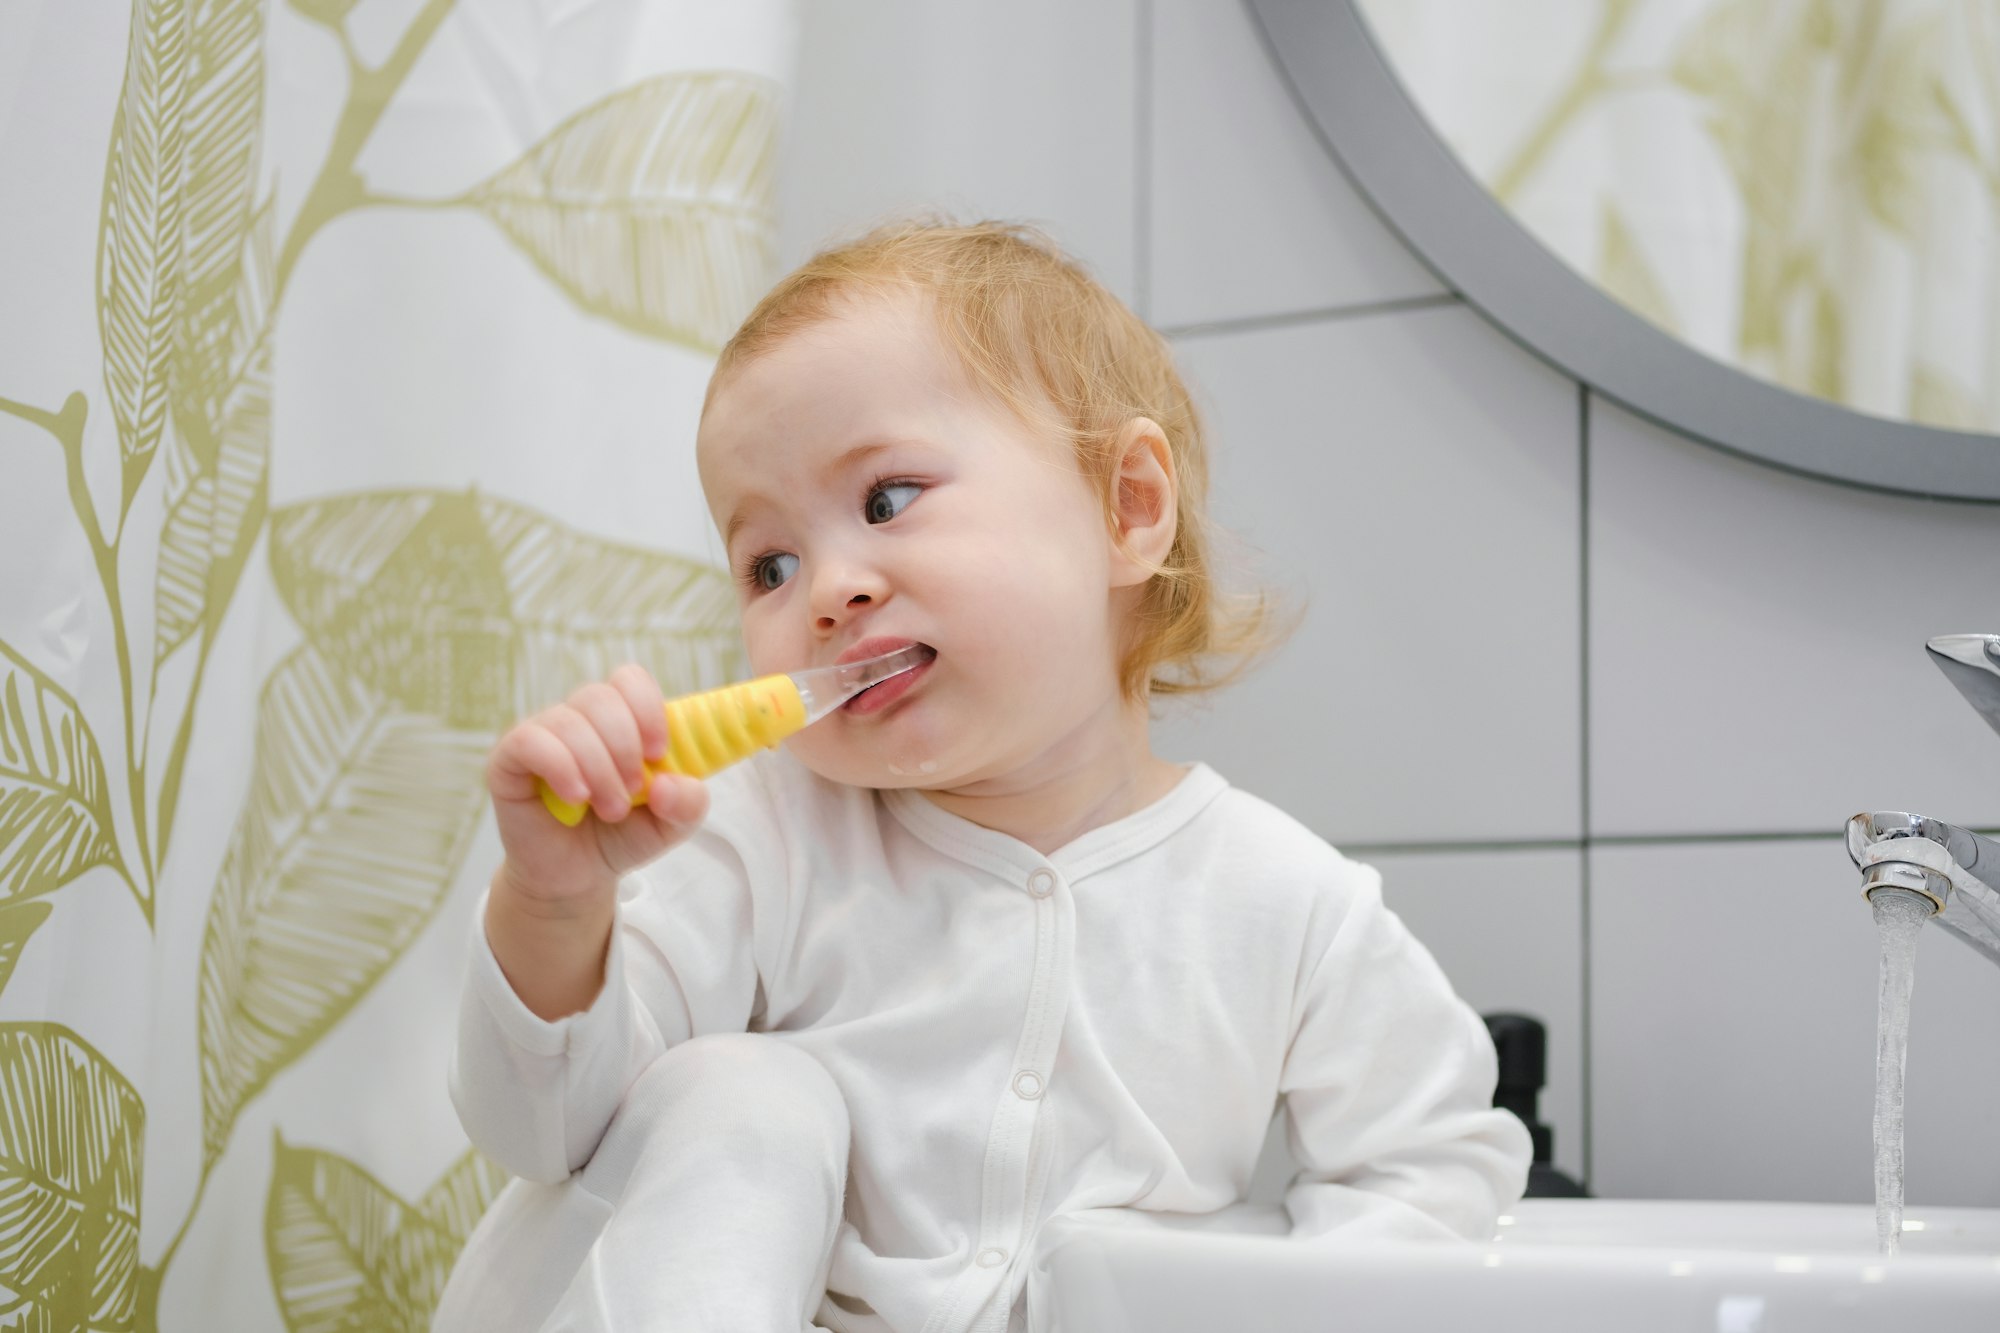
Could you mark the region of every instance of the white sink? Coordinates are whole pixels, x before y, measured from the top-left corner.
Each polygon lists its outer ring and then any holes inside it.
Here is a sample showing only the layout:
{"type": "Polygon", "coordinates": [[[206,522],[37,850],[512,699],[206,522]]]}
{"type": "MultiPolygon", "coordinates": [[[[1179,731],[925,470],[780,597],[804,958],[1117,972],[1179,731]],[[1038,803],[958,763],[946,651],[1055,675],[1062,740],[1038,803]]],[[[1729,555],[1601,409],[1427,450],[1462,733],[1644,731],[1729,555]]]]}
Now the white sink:
{"type": "Polygon", "coordinates": [[[1262,1233],[1284,1225],[1273,1210],[1236,1210],[1228,1232],[1172,1227],[1094,1213],[1059,1219],[1048,1229],[1029,1283],[1033,1333],[1456,1333],[1879,1333],[1991,1333],[2000,1328],[2000,1209],[1909,1208],[1902,1255],[1886,1260],[1876,1252],[1873,1209],[1862,1205],[1676,1201],[1524,1200],[1489,1243],[1329,1247],[1262,1233]]]}

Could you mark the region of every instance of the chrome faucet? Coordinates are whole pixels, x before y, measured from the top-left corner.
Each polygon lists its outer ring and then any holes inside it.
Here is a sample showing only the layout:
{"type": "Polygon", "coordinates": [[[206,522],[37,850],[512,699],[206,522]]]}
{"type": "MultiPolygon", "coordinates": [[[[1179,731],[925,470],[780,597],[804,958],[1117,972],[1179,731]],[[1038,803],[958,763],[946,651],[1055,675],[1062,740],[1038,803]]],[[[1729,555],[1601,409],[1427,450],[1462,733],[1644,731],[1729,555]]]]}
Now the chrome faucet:
{"type": "MultiPolygon", "coordinates": [[[[1863,872],[1864,895],[1887,888],[1911,891],[1931,901],[1936,923],[1972,945],[2000,965],[2000,842],[1943,821],[1907,812],[1879,811],[1857,814],[1848,821],[1845,832],[1850,856],[1863,872]]],[[[2000,733],[2000,635],[1965,635],[1933,637],[1926,646],[1933,660],[1994,730],[2000,733]]]]}

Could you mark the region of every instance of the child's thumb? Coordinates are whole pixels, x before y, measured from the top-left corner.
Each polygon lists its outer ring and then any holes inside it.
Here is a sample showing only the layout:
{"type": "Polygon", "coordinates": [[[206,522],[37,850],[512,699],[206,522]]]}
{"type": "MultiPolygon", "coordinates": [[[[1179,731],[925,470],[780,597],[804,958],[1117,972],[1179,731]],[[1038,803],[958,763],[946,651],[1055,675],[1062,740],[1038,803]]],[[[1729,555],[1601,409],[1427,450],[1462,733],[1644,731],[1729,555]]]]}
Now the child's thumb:
{"type": "Polygon", "coordinates": [[[647,788],[646,803],[648,811],[660,822],[684,831],[699,823],[707,811],[708,797],[705,783],[696,778],[669,772],[653,774],[647,788]]]}

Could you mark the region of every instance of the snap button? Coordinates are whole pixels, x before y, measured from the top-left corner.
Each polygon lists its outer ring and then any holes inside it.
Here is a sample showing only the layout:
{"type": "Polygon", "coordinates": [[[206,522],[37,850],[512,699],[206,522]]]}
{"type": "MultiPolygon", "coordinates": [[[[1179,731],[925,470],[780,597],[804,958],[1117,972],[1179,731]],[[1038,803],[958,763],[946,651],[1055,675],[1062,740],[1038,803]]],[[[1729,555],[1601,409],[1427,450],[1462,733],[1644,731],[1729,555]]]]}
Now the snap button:
{"type": "Polygon", "coordinates": [[[1055,886],[1055,875],[1047,869],[1036,869],[1029,877],[1027,885],[1029,893],[1038,898],[1045,898],[1051,894],[1055,886]]]}
{"type": "Polygon", "coordinates": [[[1006,1261],[1006,1251],[995,1248],[990,1248],[981,1251],[977,1257],[976,1261],[978,1265],[984,1268],[991,1268],[999,1266],[1006,1261]]]}
{"type": "Polygon", "coordinates": [[[1013,1084],[1014,1091],[1023,1099],[1031,1100],[1041,1097],[1044,1087],[1041,1077],[1033,1071],[1022,1071],[1016,1077],[1013,1084]]]}

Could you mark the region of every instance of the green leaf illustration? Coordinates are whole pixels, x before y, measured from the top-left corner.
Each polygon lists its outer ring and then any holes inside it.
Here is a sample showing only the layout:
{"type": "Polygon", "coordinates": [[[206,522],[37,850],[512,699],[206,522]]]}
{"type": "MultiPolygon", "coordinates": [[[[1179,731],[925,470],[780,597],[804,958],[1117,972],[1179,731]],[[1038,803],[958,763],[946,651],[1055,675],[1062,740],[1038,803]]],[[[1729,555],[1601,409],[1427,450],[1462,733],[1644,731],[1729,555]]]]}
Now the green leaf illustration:
{"type": "Polygon", "coordinates": [[[1704,123],[1742,193],[1747,211],[1746,226],[1775,253],[1789,236],[1810,158],[1807,138],[1824,52],[1815,23],[1801,6],[1772,7],[1759,0],[1727,0],[1707,10],[1680,44],[1671,63],[1674,81],[1708,105],[1704,123]]]}
{"type": "Polygon", "coordinates": [[[1786,340],[1786,311],[1798,270],[1794,258],[1801,207],[1815,159],[1815,144],[1808,140],[1826,61],[1824,25],[1801,6],[1771,7],[1758,0],[1727,0],[1704,13],[1677,50],[1672,67],[1675,81],[1708,104],[1704,123],[1737,185],[1746,208],[1739,343],[1747,357],[1776,359],[1786,340]]]}
{"type": "Polygon", "coordinates": [[[1941,150],[1975,172],[1986,185],[1990,209],[2000,209],[2000,162],[1995,162],[1990,127],[2000,120],[2000,40],[1996,40],[1996,14],[1990,10],[1961,9],[1971,31],[1958,27],[1958,39],[1950,43],[1954,70],[1942,70],[1930,86],[1937,122],[1945,128],[1941,150]]]}
{"type": "Polygon", "coordinates": [[[288,0],[290,7],[309,20],[337,29],[345,23],[347,16],[358,0],[288,0]]]}
{"type": "Polygon", "coordinates": [[[98,312],[107,396],[117,426],[122,458],[123,514],[153,458],[168,412],[168,367],[181,274],[183,181],[186,145],[185,126],[194,43],[187,0],[133,0],[124,83],[114,119],[102,199],[97,268],[98,312]]]}
{"type": "Polygon", "coordinates": [[[1953,128],[1947,112],[1951,104],[1940,69],[1946,56],[1941,14],[1903,26],[1873,57],[1874,65],[1855,110],[1854,166],[1861,194],[1871,214],[1908,243],[1918,242],[1918,221],[1931,210],[1923,185],[1922,159],[1934,150],[1951,145],[1953,128]]]}
{"type": "Polygon", "coordinates": [[[475,1219],[504,1182],[504,1174],[474,1153],[468,1153],[414,1206],[403,1202],[364,1169],[333,1153],[293,1147],[278,1139],[266,1213],[265,1238],[270,1274],[287,1327],[294,1333],[376,1333],[426,1330],[452,1265],[475,1219]]]}
{"type": "Polygon", "coordinates": [[[1661,328],[1678,336],[1680,332],[1676,315],[1662,287],[1619,209],[1607,197],[1603,210],[1603,247],[1600,255],[1597,281],[1610,294],[1661,328]]]}
{"type": "Polygon", "coordinates": [[[4,991],[29,938],[45,921],[53,909],[46,901],[16,901],[0,905],[0,993],[4,991]]]}
{"type": "Polygon", "coordinates": [[[719,683],[738,671],[741,659],[734,592],[726,574],[701,562],[582,535],[522,506],[469,493],[381,492],[314,502],[274,511],[269,551],[274,581],[300,626],[325,656],[408,709],[436,714],[460,725],[499,730],[630,659],[647,666],[670,692],[719,683]]]}
{"type": "Polygon", "coordinates": [[[643,664],[670,695],[720,684],[743,674],[737,595],[729,573],[695,560],[601,540],[558,524],[526,507],[481,497],[480,517],[497,551],[520,639],[521,655],[512,714],[515,718],[559,700],[585,681],[601,679],[627,660],[643,664]]]}
{"type": "Polygon", "coordinates": [[[486,213],[581,307],[639,333],[713,352],[725,341],[772,279],[775,261],[773,161],[778,120],[776,89],[767,82],[740,73],[660,75],[618,91],[564,121],[524,157],[470,192],[465,199],[486,213]]]}
{"type": "Polygon", "coordinates": [[[451,728],[435,718],[409,712],[336,667],[307,644],[276,668],[260,699],[250,793],[231,839],[211,903],[202,947],[198,1005],[206,1160],[219,1156],[242,1106],[337,1022],[387,970],[440,906],[486,805],[481,773],[491,733],[451,728]]]}
{"type": "Polygon", "coordinates": [[[427,1303],[407,1286],[407,1277],[450,1265],[451,1241],[419,1211],[402,1202],[365,1170],[335,1154],[291,1147],[278,1138],[274,1150],[274,1169],[264,1218],[268,1266],[286,1326],[295,1333],[422,1333],[436,1296],[427,1303]]]}
{"type": "Polygon", "coordinates": [[[202,625],[219,619],[232,595],[264,517],[271,425],[272,341],[270,337],[271,232],[268,204],[245,234],[231,315],[219,323],[216,346],[203,349],[215,359],[203,372],[211,377],[187,389],[176,442],[167,454],[166,509],[156,576],[155,650],[158,660],[170,656],[202,625]]]}
{"type": "Polygon", "coordinates": [[[66,692],[0,640],[0,902],[53,892],[95,866],[122,865],[116,842],[103,759],[84,716],[66,692]]]}
{"type": "MultiPolygon", "coordinates": [[[[242,253],[229,275],[234,284],[229,315],[219,319],[214,345],[203,348],[200,391],[176,398],[180,427],[167,454],[165,509],[155,573],[155,670],[205,626],[210,640],[230,604],[267,513],[271,418],[273,276],[271,207],[268,202],[251,219],[240,239],[242,253]]],[[[164,863],[171,844],[201,681],[198,667],[159,782],[157,863],[164,863]]],[[[192,375],[189,357],[177,357],[174,365],[192,375]]]]}
{"type": "Polygon", "coordinates": [[[1504,203],[1513,204],[1569,128],[1582,119],[1598,97],[1613,86],[1611,58],[1635,9],[1635,0],[1602,0],[1591,36],[1567,77],[1557,84],[1552,99],[1505,160],[1496,164],[1486,182],[1494,195],[1504,203]]]}
{"type": "Polygon", "coordinates": [[[264,83],[263,0],[194,0],[194,69],[188,103],[183,263],[184,277],[174,321],[169,383],[177,433],[167,459],[166,516],[156,574],[155,661],[169,657],[203,622],[217,620],[226,608],[261,521],[270,429],[271,305],[275,288],[271,203],[255,208],[264,83]]]}
{"type": "Polygon", "coordinates": [[[144,1116],[142,1100],[123,1076],[69,1029],[49,1023],[0,1024],[0,1205],[0,1287],[9,1291],[4,1316],[8,1329],[131,1329],[136,1297],[144,1116]]]}
{"type": "Polygon", "coordinates": [[[211,471],[195,472],[174,466],[187,455],[177,447],[170,455],[167,510],[156,573],[156,655],[161,661],[172,655],[203,624],[220,619],[263,521],[271,423],[270,348],[265,344],[234,390],[219,436],[220,446],[211,471]]]}
{"type": "MultiPolygon", "coordinates": [[[[1949,75],[1977,57],[1953,48],[1943,13],[1908,14],[1880,1],[1770,5],[1758,0],[1725,0],[1704,13],[1675,54],[1674,79],[1705,103],[1705,123],[1746,203],[1739,346],[1745,364],[1803,392],[1843,402],[1852,384],[1846,339],[1853,312],[1844,307],[1837,256],[1850,252],[1865,225],[1885,227],[1909,244],[1932,205],[1926,197],[1928,159],[1955,154],[1990,181],[1979,136],[1955,96],[1949,75]]],[[[1908,410],[1935,425],[1959,422],[1978,410],[1932,368],[1916,367],[1908,410]]]]}
{"type": "Polygon", "coordinates": [[[273,579],[295,618],[322,655],[342,671],[409,711],[432,714],[457,725],[496,731],[510,720],[517,633],[497,553],[480,522],[475,498],[463,492],[379,492],[320,501],[274,512],[269,552],[273,579]]]}
{"type": "Polygon", "coordinates": [[[175,422],[185,445],[204,466],[214,455],[229,393],[265,324],[263,295],[269,292],[269,235],[262,242],[263,278],[245,294],[246,252],[259,259],[251,246],[263,105],[263,0],[186,0],[191,16],[192,61],[185,122],[185,172],[182,207],[181,278],[173,323],[169,383],[175,422]]]}

